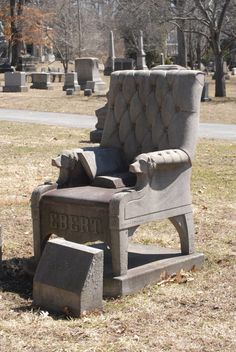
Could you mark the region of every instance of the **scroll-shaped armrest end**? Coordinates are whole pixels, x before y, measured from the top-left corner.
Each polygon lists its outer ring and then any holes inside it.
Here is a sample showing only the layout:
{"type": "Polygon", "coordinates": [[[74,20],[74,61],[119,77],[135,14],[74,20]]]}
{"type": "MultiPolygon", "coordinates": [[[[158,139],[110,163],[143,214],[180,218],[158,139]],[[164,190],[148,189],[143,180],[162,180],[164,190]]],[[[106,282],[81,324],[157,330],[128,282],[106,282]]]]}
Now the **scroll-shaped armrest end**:
{"type": "Polygon", "coordinates": [[[60,168],[74,168],[78,159],[78,153],[82,151],[81,147],[76,149],[63,151],[60,155],[55,158],[52,159],[52,166],[54,166],[60,168]]]}
{"type": "Polygon", "coordinates": [[[89,184],[89,180],[83,168],[79,159],[79,153],[83,150],[80,148],[75,149],[63,151],[60,155],[53,159],[52,160],[52,165],[60,169],[59,176],[57,182],[59,188],[70,187],[85,185],[89,184]]]}
{"type": "Polygon", "coordinates": [[[134,162],[129,167],[130,172],[138,174],[142,173],[146,174],[155,170],[166,168],[176,167],[180,164],[184,164],[185,163],[191,165],[191,162],[190,158],[186,152],[180,149],[166,149],[168,150],[157,151],[148,153],[144,153],[137,156],[134,162]]]}

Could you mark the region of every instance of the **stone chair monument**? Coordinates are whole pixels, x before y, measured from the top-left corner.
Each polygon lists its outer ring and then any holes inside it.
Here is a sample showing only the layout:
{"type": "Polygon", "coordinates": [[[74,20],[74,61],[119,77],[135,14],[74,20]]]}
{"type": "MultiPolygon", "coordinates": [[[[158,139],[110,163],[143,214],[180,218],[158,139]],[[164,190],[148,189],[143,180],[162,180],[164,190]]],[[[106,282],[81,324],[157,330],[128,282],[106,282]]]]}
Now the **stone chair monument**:
{"type": "Polygon", "coordinates": [[[100,146],[69,151],[54,159],[53,164],[60,168],[59,180],[54,184],[45,184],[36,188],[32,195],[32,211],[35,261],[38,262],[46,244],[52,233],[69,241],[81,243],[100,241],[104,244],[105,261],[103,291],[104,295],[113,296],[132,293],[153,282],[157,282],[163,272],[170,274],[183,268],[189,270],[202,264],[203,254],[195,253],[194,244],[194,228],[191,202],[190,181],[198,128],[200,101],[205,76],[201,71],[178,70],[160,70],[146,71],[126,71],[114,72],[111,77],[107,116],[100,146]],[[169,219],[176,229],[180,240],[180,250],[150,248],[146,246],[136,247],[129,243],[129,239],[141,224],[164,219],[169,219]]]}

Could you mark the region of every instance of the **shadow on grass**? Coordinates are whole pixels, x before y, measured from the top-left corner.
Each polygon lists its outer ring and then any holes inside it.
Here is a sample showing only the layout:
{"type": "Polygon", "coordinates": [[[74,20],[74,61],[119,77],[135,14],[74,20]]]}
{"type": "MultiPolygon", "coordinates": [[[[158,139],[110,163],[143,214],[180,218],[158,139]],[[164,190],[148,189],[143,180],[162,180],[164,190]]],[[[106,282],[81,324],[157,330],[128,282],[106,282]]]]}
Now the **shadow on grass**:
{"type": "Polygon", "coordinates": [[[32,260],[29,258],[14,258],[2,261],[2,271],[0,275],[0,289],[4,292],[10,292],[18,294],[22,298],[27,300],[32,298],[33,276],[28,275],[25,269],[32,260]]]}
{"type": "Polygon", "coordinates": [[[41,315],[46,315],[50,313],[50,317],[51,317],[55,320],[67,320],[71,318],[62,313],[56,313],[52,311],[46,313],[43,308],[37,307],[33,304],[33,273],[34,271],[32,257],[30,258],[14,258],[7,260],[2,260],[2,273],[0,270],[0,291],[5,292],[13,293],[24,299],[26,303],[21,304],[13,308],[14,311],[23,313],[26,312],[30,312],[35,313],[41,315]]]}

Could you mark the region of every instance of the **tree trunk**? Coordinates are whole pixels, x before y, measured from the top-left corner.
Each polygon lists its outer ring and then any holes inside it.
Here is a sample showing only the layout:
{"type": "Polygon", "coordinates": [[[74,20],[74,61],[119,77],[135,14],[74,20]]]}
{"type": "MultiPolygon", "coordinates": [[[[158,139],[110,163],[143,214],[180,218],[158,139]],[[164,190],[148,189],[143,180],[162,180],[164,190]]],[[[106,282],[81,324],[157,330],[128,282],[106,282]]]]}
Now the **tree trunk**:
{"type": "Polygon", "coordinates": [[[197,61],[198,68],[200,71],[201,67],[201,36],[199,33],[197,40],[197,47],[196,49],[197,61]]]}
{"type": "Polygon", "coordinates": [[[219,55],[215,55],[216,70],[215,73],[215,97],[225,97],[226,95],[225,77],[223,63],[224,63],[222,54],[217,54],[219,55]]]}
{"type": "Polygon", "coordinates": [[[187,67],[187,60],[186,43],[185,34],[182,30],[178,28],[177,31],[178,50],[178,64],[184,67],[187,67]]]}

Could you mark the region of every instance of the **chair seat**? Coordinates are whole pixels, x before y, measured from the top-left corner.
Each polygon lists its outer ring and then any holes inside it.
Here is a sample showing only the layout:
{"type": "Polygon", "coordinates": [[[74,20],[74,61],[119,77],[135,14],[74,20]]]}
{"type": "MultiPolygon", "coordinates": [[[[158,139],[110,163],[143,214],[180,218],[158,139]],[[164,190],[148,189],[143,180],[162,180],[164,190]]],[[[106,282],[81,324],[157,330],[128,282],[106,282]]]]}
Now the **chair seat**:
{"type": "Polygon", "coordinates": [[[109,203],[111,199],[114,194],[120,192],[126,188],[113,189],[105,188],[90,186],[83,186],[81,187],[77,187],[53,190],[48,192],[42,196],[40,203],[47,204],[67,203],[74,204],[78,203],[81,205],[87,205],[92,203],[95,205],[100,205],[98,204],[104,205],[109,203]]]}

